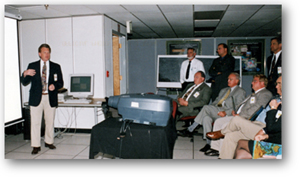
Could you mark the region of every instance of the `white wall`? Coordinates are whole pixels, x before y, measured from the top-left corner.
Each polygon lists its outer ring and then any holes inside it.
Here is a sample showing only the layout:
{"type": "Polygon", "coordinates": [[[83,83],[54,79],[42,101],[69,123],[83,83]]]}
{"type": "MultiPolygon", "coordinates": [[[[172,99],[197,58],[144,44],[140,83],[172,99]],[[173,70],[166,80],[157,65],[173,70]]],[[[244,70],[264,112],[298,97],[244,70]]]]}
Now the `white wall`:
{"type": "MultiPolygon", "coordinates": [[[[36,20],[32,21],[25,21],[19,22],[19,36],[20,58],[20,67],[21,72],[22,72],[27,69],[28,64],[39,59],[38,54],[38,48],[43,42],[44,44],[46,40],[45,35],[45,20],[36,20]]],[[[29,94],[30,84],[26,87],[22,87],[22,101],[24,102],[28,102],[29,96],[29,94]]]]}
{"type": "Polygon", "coordinates": [[[51,58],[50,60],[59,64],[60,64],[62,70],[64,81],[64,88],[68,88],[69,84],[68,75],[72,73],[74,73],[73,60],[74,60],[73,55],[73,50],[72,43],[73,39],[72,34],[72,19],[70,18],[61,18],[59,19],[49,19],[45,20],[46,26],[46,41],[50,46],[52,50],[51,54],[51,58]]]}
{"type": "MultiPolygon", "coordinates": [[[[51,54],[51,61],[55,62],[60,64],[62,69],[65,88],[69,88],[69,74],[76,73],[94,73],[95,78],[94,93],[94,98],[103,98],[107,95],[109,88],[106,87],[106,61],[112,60],[112,57],[107,57],[105,49],[111,48],[111,33],[107,35],[104,31],[104,27],[106,24],[105,31],[107,32],[111,32],[113,27],[104,22],[104,16],[101,15],[97,16],[89,16],[62,18],[38,20],[19,21],[20,51],[21,71],[25,71],[29,63],[38,60],[38,47],[43,43],[48,43],[52,49],[51,54]]],[[[68,127],[73,128],[91,128],[94,124],[94,108],[78,108],[74,109],[70,108],[58,108],[56,114],[55,127],[64,127],[69,123],[68,127]]],[[[26,87],[22,86],[22,92],[23,102],[28,102],[30,85],[26,87]]],[[[98,120],[99,122],[104,120],[104,116],[99,113],[98,120]]]]}

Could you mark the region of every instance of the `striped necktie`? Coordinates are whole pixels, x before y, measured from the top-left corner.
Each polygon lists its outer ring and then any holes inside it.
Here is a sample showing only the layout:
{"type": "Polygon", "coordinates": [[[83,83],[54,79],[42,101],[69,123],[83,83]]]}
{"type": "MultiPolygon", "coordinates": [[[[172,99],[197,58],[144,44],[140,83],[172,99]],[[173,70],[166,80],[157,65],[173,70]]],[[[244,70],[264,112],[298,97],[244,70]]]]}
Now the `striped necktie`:
{"type": "Polygon", "coordinates": [[[42,69],[42,92],[44,93],[47,89],[47,85],[46,81],[47,75],[47,68],[46,63],[45,61],[42,69]]]}
{"type": "Polygon", "coordinates": [[[184,95],[183,99],[186,100],[187,98],[191,93],[196,86],[195,84],[194,87],[193,87],[184,95]]]}

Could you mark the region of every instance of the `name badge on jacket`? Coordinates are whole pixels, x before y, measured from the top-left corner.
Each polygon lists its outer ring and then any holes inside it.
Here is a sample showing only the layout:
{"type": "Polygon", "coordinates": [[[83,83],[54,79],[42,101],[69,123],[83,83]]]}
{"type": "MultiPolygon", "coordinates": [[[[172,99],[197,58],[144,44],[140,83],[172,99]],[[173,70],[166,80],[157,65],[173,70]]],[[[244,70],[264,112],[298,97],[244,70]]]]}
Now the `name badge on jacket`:
{"type": "Polygon", "coordinates": [[[196,92],[193,96],[196,98],[200,95],[199,92],[196,92]]]}
{"type": "Polygon", "coordinates": [[[56,83],[57,79],[57,74],[54,74],[54,80],[56,83]]]}
{"type": "Polygon", "coordinates": [[[250,100],[250,104],[254,104],[255,102],[255,97],[251,97],[250,100]]]}
{"type": "Polygon", "coordinates": [[[281,67],[278,67],[277,70],[278,74],[281,74],[282,72],[281,67]]]}
{"type": "Polygon", "coordinates": [[[280,110],[278,110],[275,117],[278,119],[282,114],[282,111],[280,110]]]}

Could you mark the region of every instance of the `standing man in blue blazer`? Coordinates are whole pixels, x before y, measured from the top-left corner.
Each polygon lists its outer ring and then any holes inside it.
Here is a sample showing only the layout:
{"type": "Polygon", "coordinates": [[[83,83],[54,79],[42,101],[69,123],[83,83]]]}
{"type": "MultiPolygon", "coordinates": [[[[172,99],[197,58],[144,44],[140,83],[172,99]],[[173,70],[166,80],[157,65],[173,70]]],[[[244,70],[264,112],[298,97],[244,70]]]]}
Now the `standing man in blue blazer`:
{"type": "Polygon", "coordinates": [[[44,112],[45,126],[45,147],[48,147],[50,149],[57,149],[53,144],[54,140],[54,125],[55,111],[58,104],[57,95],[58,89],[62,88],[64,84],[60,65],[50,61],[50,57],[51,49],[48,44],[42,44],[38,49],[38,53],[40,60],[30,63],[27,68],[23,73],[21,77],[21,83],[25,86],[31,83],[30,93],[29,98],[30,111],[31,119],[31,145],[33,148],[31,154],[37,154],[41,149],[40,137],[42,116],[44,112]]]}

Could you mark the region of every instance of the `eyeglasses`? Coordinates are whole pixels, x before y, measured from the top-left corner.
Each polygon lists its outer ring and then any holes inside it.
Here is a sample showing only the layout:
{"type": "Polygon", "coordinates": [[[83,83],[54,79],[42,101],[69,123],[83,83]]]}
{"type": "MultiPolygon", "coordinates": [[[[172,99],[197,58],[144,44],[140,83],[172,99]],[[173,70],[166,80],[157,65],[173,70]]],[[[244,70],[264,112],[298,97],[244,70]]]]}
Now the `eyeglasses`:
{"type": "Polygon", "coordinates": [[[280,82],[275,82],[275,85],[282,85],[282,83],[280,82]]]}

